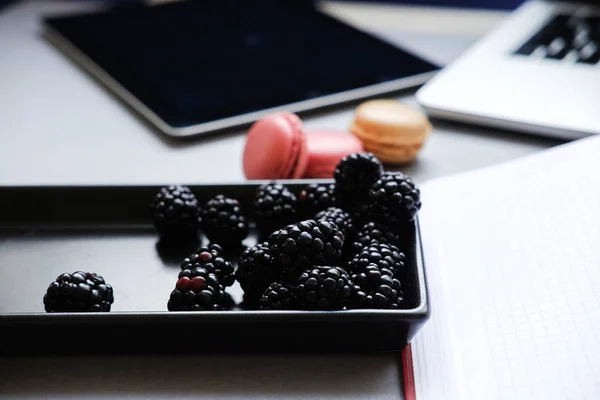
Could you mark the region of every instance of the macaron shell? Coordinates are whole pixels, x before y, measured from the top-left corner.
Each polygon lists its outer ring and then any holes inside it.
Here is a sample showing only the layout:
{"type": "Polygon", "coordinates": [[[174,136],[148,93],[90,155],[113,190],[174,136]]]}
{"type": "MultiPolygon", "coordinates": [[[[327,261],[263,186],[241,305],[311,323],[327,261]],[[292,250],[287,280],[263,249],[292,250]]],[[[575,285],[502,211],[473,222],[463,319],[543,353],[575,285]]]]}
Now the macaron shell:
{"type": "Polygon", "coordinates": [[[429,130],[423,130],[419,132],[414,132],[407,134],[399,130],[394,134],[390,134],[384,135],[373,129],[366,129],[355,120],[351,125],[349,130],[362,141],[368,140],[377,142],[385,145],[396,146],[423,144],[430,133],[429,130]]]}
{"type": "Polygon", "coordinates": [[[305,171],[308,159],[305,135],[302,122],[295,114],[287,113],[279,113],[270,115],[254,123],[248,132],[243,157],[243,166],[246,179],[296,179],[302,177],[305,171]]]}
{"type": "Polygon", "coordinates": [[[408,133],[418,133],[424,130],[430,124],[427,118],[424,114],[417,110],[396,100],[383,100],[372,100],[365,102],[358,106],[355,112],[355,121],[364,128],[368,130],[376,129],[382,135],[392,134],[396,133],[398,127],[402,127],[408,133]]]}
{"type": "Polygon", "coordinates": [[[290,156],[288,159],[288,164],[286,164],[287,178],[296,179],[301,179],[304,175],[308,164],[309,158],[306,135],[301,119],[296,115],[291,113],[281,114],[288,122],[292,130],[292,148],[290,152],[290,156]]]}
{"type": "Polygon", "coordinates": [[[423,142],[432,129],[431,123],[423,113],[396,100],[372,100],[363,103],[356,109],[352,126],[350,131],[360,137],[365,137],[377,140],[382,143],[397,144],[401,144],[423,142]]]}
{"type": "Polygon", "coordinates": [[[363,103],[356,109],[350,131],[361,140],[366,150],[373,153],[378,159],[387,164],[399,164],[414,161],[432,129],[431,123],[423,113],[396,100],[372,100],[363,103]]]}
{"type": "Polygon", "coordinates": [[[401,145],[389,145],[381,144],[367,140],[362,140],[366,151],[372,152],[381,162],[388,164],[401,164],[410,162],[415,160],[419,151],[422,148],[423,144],[401,145]]]}
{"type": "Polygon", "coordinates": [[[304,177],[309,178],[331,178],[340,160],[347,155],[364,151],[363,145],[359,138],[347,132],[337,130],[325,129],[320,129],[307,132],[308,163],[304,177]]]}

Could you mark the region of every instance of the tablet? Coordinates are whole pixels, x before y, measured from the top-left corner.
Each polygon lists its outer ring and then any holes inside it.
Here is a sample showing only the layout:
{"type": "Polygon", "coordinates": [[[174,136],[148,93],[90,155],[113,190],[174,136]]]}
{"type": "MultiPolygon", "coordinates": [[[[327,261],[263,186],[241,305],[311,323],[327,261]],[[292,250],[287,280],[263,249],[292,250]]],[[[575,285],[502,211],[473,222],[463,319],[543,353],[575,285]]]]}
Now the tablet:
{"type": "Polygon", "coordinates": [[[431,63],[323,13],[311,0],[196,0],[189,0],[158,5],[118,8],[90,14],[47,17],[42,21],[46,37],[129,106],[167,135],[181,137],[196,135],[249,124],[267,114],[283,110],[297,113],[383,94],[423,84],[439,68],[431,63]]]}

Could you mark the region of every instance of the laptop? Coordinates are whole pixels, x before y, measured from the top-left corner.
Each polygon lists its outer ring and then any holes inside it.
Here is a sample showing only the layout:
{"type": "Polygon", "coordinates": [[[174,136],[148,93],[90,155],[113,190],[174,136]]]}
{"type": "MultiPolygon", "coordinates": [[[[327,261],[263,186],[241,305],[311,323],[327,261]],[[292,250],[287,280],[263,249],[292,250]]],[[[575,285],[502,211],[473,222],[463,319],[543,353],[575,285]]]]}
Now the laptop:
{"type": "Polygon", "coordinates": [[[600,133],[600,0],[594,0],[590,3],[529,0],[524,3],[496,28],[460,56],[419,90],[416,98],[427,113],[432,117],[485,125],[562,139],[571,140],[600,133]]]}

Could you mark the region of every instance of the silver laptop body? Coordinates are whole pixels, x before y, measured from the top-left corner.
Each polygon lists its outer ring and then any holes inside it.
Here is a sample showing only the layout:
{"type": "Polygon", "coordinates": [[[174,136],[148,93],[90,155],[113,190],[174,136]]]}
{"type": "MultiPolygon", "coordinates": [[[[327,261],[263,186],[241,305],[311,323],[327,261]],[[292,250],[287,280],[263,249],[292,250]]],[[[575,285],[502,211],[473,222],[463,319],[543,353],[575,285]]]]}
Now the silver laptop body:
{"type": "Polygon", "coordinates": [[[568,3],[539,0],[531,0],[524,3],[493,30],[438,74],[417,92],[417,99],[430,116],[497,127],[569,140],[600,133],[600,0],[586,4],[572,2],[568,3]]]}

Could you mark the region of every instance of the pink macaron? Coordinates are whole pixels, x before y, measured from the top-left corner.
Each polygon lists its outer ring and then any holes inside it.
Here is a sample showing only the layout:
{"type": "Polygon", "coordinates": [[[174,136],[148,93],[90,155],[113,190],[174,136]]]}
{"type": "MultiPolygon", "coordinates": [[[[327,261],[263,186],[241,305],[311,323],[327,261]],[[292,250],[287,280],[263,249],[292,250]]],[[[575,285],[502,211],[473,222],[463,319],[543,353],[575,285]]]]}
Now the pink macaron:
{"type": "Polygon", "coordinates": [[[283,179],[298,179],[304,176],[308,160],[306,136],[302,122],[299,117],[291,113],[276,113],[268,116],[254,123],[248,132],[243,157],[243,167],[246,178],[250,180],[283,179]]]}
{"type": "Polygon", "coordinates": [[[337,165],[343,157],[353,153],[358,153],[363,151],[363,144],[357,137],[346,132],[342,131],[327,129],[321,129],[307,132],[308,163],[304,177],[309,178],[332,178],[337,165]]]}

